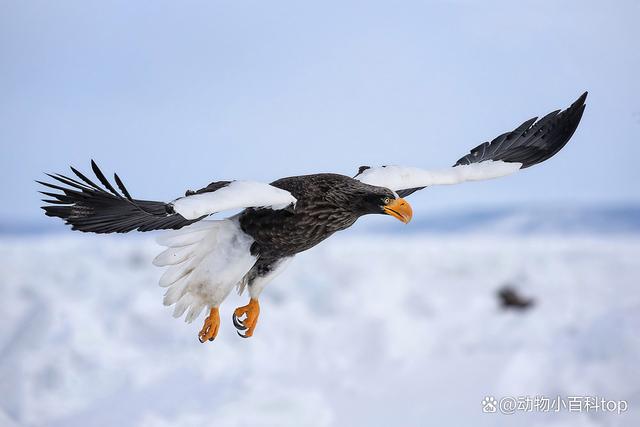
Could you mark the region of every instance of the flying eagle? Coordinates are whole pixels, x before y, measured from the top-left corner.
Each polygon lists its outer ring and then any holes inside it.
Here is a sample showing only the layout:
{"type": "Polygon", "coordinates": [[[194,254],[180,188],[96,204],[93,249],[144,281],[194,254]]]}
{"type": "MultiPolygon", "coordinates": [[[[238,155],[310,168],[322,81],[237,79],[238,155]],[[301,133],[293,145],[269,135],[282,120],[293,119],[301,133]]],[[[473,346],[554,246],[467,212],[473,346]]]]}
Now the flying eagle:
{"type": "Polygon", "coordinates": [[[578,126],[584,111],[587,92],[566,109],[554,111],[540,119],[529,119],[516,128],[476,147],[449,168],[432,171],[402,166],[360,167],[355,177],[326,173],[283,178],[268,184],[249,181],[217,181],[167,203],[134,199],[116,173],[114,179],[119,191],[110,183],[92,159],[91,166],[101,186],[73,167],[74,178],[58,174],[47,174],[56,183],[37,182],[58,192],[43,191],[47,205],[43,207],[47,216],[62,218],[74,230],[97,233],[124,233],[132,231],[170,230],[157,239],[166,249],[153,260],[154,265],[168,267],[158,283],[167,288],[164,305],[175,305],[174,316],[179,318],[186,312],[185,320],[192,323],[206,307],[209,313],[198,336],[200,342],[211,341],[217,336],[220,323],[219,307],[235,285],[240,293],[248,287],[250,300],[247,305],[237,308],[233,314],[233,323],[241,337],[250,337],[254,332],[260,312],[258,299],[266,284],[279,274],[297,253],[310,249],[336,232],[351,227],[360,216],[371,214],[387,214],[407,224],[412,219],[412,208],[404,198],[425,187],[502,177],[547,160],[565,146],[578,126]],[[208,215],[231,209],[243,209],[240,213],[221,220],[207,220],[208,215]]]}

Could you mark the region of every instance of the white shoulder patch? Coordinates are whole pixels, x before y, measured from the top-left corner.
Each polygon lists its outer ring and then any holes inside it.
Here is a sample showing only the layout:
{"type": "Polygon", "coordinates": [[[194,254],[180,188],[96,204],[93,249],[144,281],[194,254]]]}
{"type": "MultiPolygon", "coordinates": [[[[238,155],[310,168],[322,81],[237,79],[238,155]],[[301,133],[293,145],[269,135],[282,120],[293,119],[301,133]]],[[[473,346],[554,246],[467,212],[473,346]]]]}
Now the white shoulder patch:
{"type": "Polygon", "coordinates": [[[362,182],[371,185],[385,187],[395,191],[412,188],[436,185],[448,185],[471,181],[485,180],[505,176],[513,173],[521,168],[522,164],[488,160],[483,162],[464,165],[438,170],[426,170],[414,167],[394,166],[388,166],[366,169],[355,178],[362,182]]]}
{"type": "Polygon", "coordinates": [[[289,192],[264,183],[249,181],[233,181],[228,185],[215,191],[187,196],[176,199],[172,204],[175,212],[190,220],[225,210],[254,207],[263,207],[275,209],[282,209],[295,204],[296,200],[289,192]]]}

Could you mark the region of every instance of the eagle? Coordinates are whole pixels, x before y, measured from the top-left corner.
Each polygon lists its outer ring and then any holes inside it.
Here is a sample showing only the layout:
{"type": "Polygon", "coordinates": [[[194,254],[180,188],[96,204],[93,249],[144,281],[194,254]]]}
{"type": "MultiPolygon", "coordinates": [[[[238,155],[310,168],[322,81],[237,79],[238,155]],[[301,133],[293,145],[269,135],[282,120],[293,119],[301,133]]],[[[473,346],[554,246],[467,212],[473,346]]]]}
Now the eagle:
{"type": "Polygon", "coordinates": [[[413,213],[406,197],[426,187],[503,177],[549,159],[564,147],[573,135],[583,115],[587,94],[586,92],[565,110],[556,110],[541,118],[531,118],[514,129],[474,148],[451,167],[439,170],[389,165],[378,167],[361,166],[354,177],[332,173],[323,173],[282,178],[268,184],[253,181],[233,180],[216,181],[169,202],[134,199],[116,173],[113,177],[115,187],[92,160],[92,169],[99,184],[72,166],[73,177],[57,174],[47,174],[53,182],[36,181],[44,187],[44,211],[47,216],[62,218],[73,230],[95,233],[126,233],[132,231],[166,230],[156,240],[165,248],[153,261],[155,266],[167,267],[158,284],[166,289],[163,304],[174,307],[173,315],[190,323],[206,309],[208,313],[198,337],[201,343],[215,340],[220,326],[219,307],[235,286],[240,294],[248,288],[249,303],[234,310],[231,320],[241,337],[248,338],[254,334],[260,312],[259,297],[265,286],[284,270],[296,254],[310,249],[337,232],[349,228],[362,216],[372,214],[389,215],[404,223],[410,223],[413,213]],[[207,219],[210,215],[227,210],[242,211],[223,219],[207,219]]]}

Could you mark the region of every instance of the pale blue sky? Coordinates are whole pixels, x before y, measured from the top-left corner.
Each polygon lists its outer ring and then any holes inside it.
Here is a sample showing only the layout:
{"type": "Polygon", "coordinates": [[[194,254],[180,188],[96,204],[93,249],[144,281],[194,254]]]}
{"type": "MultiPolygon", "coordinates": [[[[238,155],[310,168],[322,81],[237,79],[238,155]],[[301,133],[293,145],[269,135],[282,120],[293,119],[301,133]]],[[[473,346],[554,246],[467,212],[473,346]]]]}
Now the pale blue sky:
{"type": "Polygon", "coordinates": [[[217,179],[252,179],[268,181],[284,176],[320,172],[354,173],[361,164],[401,164],[437,168],[450,165],[474,146],[516,126],[529,117],[569,105],[583,90],[590,90],[587,112],[572,142],[551,161],[514,176],[495,181],[432,189],[411,197],[417,211],[492,204],[640,201],[638,162],[640,155],[640,29],[640,4],[636,1],[432,1],[416,2],[332,1],[312,2],[286,1],[1,1],[0,6],[0,124],[2,199],[0,219],[43,219],[34,179],[41,179],[43,171],[64,171],[69,163],[86,170],[92,157],[109,173],[117,170],[135,197],[167,200],[217,179]]]}

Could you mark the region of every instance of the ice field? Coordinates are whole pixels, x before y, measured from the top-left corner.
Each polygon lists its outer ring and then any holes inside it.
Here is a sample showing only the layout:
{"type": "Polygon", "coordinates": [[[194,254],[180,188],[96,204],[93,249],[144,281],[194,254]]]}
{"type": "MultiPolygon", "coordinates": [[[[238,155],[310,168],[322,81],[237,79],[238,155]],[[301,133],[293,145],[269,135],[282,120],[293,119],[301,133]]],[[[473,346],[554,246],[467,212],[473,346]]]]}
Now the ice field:
{"type": "Polygon", "coordinates": [[[246,296],[231,295],[221,308],[222,326],[215,343],[200,344],[196,337],[204,316],[190,325],[172,318],[170,309],[162,306],[163,289],[156,285],[162,271],[150,264],[160,249],[151,238],[90,236],[70,234],[1,237],[2,297],[0,301],[0,426],[217,426],[337,426],[442,425],[639,426],[640,378],[640,237],[534,235],[530,236],[342,234],[301,255],[262,294],[260,320],[253,339],[239,339],[231,322],[232,309],[246,303],[246,296]],[[512,415],[482,412],[481,401],[486,396],[595,396],[628,401],[629,409],[622,414],[597,412],[517,412],[512,415]],[[501,310],[495,292],[507,283],[536,300],[533,309],[519,312],[501,310]]]}

